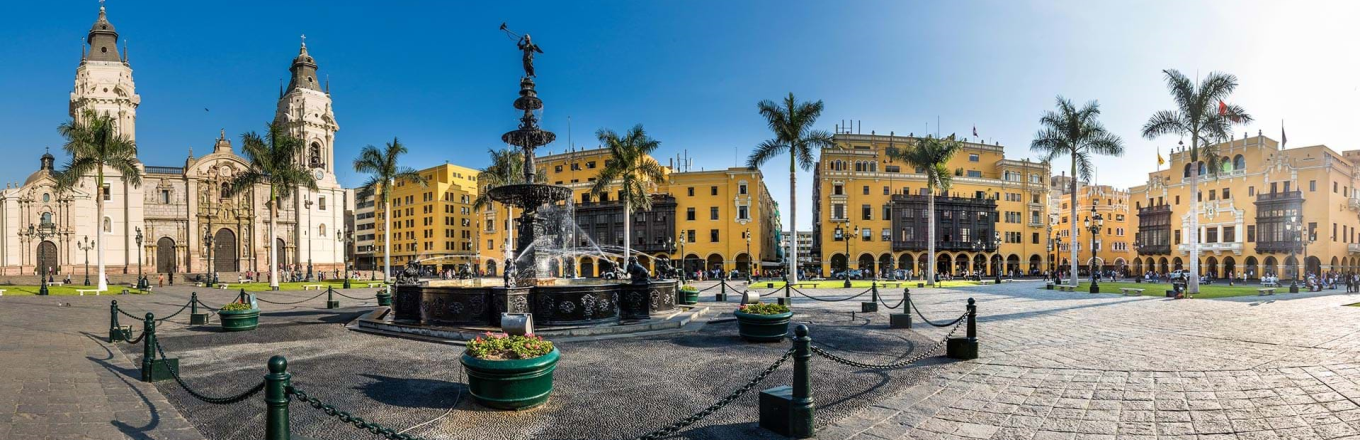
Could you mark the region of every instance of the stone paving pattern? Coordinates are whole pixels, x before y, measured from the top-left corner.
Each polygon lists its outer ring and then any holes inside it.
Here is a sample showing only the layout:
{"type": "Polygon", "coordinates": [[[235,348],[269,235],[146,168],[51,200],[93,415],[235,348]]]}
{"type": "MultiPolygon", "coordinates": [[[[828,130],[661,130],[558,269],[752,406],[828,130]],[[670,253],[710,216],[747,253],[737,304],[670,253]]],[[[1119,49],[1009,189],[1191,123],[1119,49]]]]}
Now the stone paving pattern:
{"type": "MultiPolygon", "coordinates": [[[[1173,439],[1360,438],[1360,307],[1341,307],[1360,298],[1336,292],[1190,301],[1043,291],[1035,281],[947,290],[913,289],[913,299],[931,319],[952,320],[968,296],[978,299],[981,359],[961,363],[937,357],[895,372],[859,371],[814,357],[813,369],[820,439],[1173,439]]],[[[410,432],[432,438],[627,438],[660,426],[709,405],[772,361],[788,344],[754,345],[737,342],[733,323],[717,323],[689,333],[566,343],[553,399],[544,408],[518,413],[487,412],[467,402],[457,358],[462,347],[377,336],[345,330],[340,325],[373,306],[341,297],[343,310],[324,310],[320,298],[292,306],[265,305],[261,330],[235,334],[184,325],[188,312],[161,326],[161,337],[170,356],[179,357],[185,379],[209,395],[227,395],[259,382],[268,355],[287,354],[296,384],[322,399],[399,429],[418,426],[410,432]]],[[[230,408],[194,401],[171,381],[145,385],[136,379],[141,346],[105,344],[109,297],[3,297],[0,303],[0,439],[258,439],[264,413],[260,397],[230,408]]],[[[945,331],[921,326],[910,331],[886,330],[886,312],[850,320],[859,300],[838,303],[816,302],[794,296],[800,322],[810,323],[814,340],[827,349],[869,362],[891,362],[932,345],[945,331]]],[[[673,438],[777,438],[755,427],[755,392],[673,438]]],[[[305,407],[293,405],[294,433],[320,438],[371,438],[305,407]]],[[[150,296],[117,296],[133,312],[172,313],[187,301],[188,290],[176,287],[150,296]]],[[[792,365],[786,365],[756,390],[789,383],[792,365]]],[[[268,298],[289,302],[312,297],[316,292],[279,292],[268,298]]],[[[199,291],[207,304],[229,301],[232,292],[199,291]]],[[[832,289],[807,292],[815,296],[844,297],[848,292],[832,289]]],[[[894,305],[902,296],[884,289],[884,300],[894,305]]],[[[373,291],[355,288],[346,294],[367,297],[373,291]]]]}

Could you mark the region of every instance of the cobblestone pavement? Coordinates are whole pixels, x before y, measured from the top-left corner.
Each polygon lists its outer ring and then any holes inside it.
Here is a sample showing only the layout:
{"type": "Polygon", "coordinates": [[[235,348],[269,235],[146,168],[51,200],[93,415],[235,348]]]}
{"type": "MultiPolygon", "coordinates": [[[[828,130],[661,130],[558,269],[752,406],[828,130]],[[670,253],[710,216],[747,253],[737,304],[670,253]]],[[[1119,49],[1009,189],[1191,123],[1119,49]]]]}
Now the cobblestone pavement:
{"type": "MultiPolygon", "coordinates": [[[[958,289],[978,299],[981,358],[977,361],[942,365],[932,377],[820,431],[820,438],[851,439],[916,438],[933,439],[1313,439],[1360,438],[1360,308],[1341,306],[1360,301],[1360,296],[1334,292],[1209,300],[1183,300],[1043,291],[1033,282],[958,289]]],[[[923,310],[931,311],[958,294],[924,292],[913,297],[923,310]]]]}
{"type": "MultiPolygon", "coordinates": [[[[1340,307],[1360,297],[1331,292],[1213,300],[1173,300],[1045,291],[1035,281],[943,290],[913,288],[913,300],[931,320],[948,321],[961,314],[966,297],[978,299],[981,359],[959,363],[935,356],[910,367],[890,372],[859,370],[814,358],[812,369],[819,438],[1164,439],[1343,438],[1360,434],[1360,318],[1360,307],[1340,307]]],[[[161,338],[170,357],[179,357],[186,382],[210,395],[228,395],[259,382],[268,355],[287,354],[297,386],[366,418],[430,438],[629,438],[697,411],[738,386],[788,348],[786,344],[745,344],[736,339],[732,322],[716,323],[685,333],[565,343],[554,396],[545,407],[521,413],[486,412],[467,401],[457,357],[462,347],[356,333],[339,326],[372,307],[372,302],[339,298],[345,309],[325,310],[315,292],[278,292],[264,297],[297,305],[264,304],[261,330],[233,335],[186,325],[187,312],[162,325],[161,338]]],[[[257,397],[227,408],[199,403],[170,381],[149,385],[136,380],[140,346],[105,344],[109,297],[3,297],[0,303],[0,438],[257,439],[264,407],[257,397]]],[[[818,346],[866,362],[890,362],[916,355],[943,337],[946,330],[919,325],[910,331],[886,329],[887,307],[901,301],[900,289],[884,289],[880,314],[855,314],[868,295],[845,302],[815,301],[793,294],[799,322],[808,323],[818,346]]],[[[757,428],[754,391],[674,438],[776,438],[757,428]]],[[[310,408],[293,405],[294,433],[320,438],[369,439],[310,408]]],[[[131,313],[171,314],[187,301],[188,290],[177,286],[150,296],[117,296],[131,313]]],[[[790,383],[788,363],[755,390],[790,383]]],[[[846,298],[860,290],[807,290],[818,298],[846,298]]],[[[199,291],[205,303],[228,302],[231,291],[199,291]]],[[[355,288],[346,294],[368,299],[372,290],[355,288]]],[[[721,313],[736,305],[707,303],[721,313]]]]}

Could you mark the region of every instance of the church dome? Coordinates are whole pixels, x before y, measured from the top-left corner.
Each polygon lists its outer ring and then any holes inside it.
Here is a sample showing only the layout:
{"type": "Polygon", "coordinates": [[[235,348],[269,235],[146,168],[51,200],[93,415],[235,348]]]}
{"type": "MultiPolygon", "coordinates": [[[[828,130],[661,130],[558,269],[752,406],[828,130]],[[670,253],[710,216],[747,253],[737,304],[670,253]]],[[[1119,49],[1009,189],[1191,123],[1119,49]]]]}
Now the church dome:
{"type": "Polygon", "coordinates": [[[108,20],[105,8],[101,6],[97,20],[92,26],[89,33],[89,39],[92,40],[96,34],[110,34],[116,38],[118,35],[113,24],[108,20]]]}

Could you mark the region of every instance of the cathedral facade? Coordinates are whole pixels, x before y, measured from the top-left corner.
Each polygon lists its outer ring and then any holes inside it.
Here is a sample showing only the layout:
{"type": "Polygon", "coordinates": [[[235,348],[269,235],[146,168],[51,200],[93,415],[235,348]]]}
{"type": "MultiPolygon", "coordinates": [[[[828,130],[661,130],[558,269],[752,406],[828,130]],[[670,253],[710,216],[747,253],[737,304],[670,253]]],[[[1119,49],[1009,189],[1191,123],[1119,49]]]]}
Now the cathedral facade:
{"type": "MultiPolygon", "coordinates": [[[[269,272],[269,252],[277,252],[279,265],[306,275],[309,270],[332,276],[342,265],[344,216],[349,202],[335,176],[334,145],[337,128],[329,92],[317,81],[317,65],[303,44],[291,65],[291,82],[280,93],[274,121],[307,145],[296,159],[310,169],[319,189],[295,188],[279,205],[275,240],[270,240],[267,185],[226,193],[233,178],[251,167],[247,159],[237,154],[223,131],[206,154],[196,158],[191,151],[182,163],[154,164],[138,163],[142,173],[141,185],[134,185],[112,169],[105,168],[104,218],[96,218],[95,175],[84,176],[71,190],[58,191],[54,177],[56,158],[49,152],[40,157],[39,168],[21,184],[0,191],[0,275],[11,277],[49,273],[82,281],[86,265],[96,275],[95,235],[102,235],[107,275],[115,281],[129,281],[140,271],[145,274],[174,273],[182,275],[218,272],[223,281],[236,281],[236,272],[269,272]]],[[[101,5],[98,18],[88,34],[70,97],[69,113],[73,118],[87,111],[114,117],[121,135],[136,142],[136,114],[140,104],[125,46],[120,54],[117,45],[119,36],[101,5]]]]}

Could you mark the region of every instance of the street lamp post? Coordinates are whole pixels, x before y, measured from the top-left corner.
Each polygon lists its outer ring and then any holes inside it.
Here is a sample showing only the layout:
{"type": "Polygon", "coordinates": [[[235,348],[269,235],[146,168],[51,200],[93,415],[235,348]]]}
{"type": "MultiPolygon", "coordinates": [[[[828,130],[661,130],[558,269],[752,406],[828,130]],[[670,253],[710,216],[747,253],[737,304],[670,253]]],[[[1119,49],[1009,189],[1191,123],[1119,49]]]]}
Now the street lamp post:
{"type": "Polygon", "coordinates": [[[211,234],[211,226],[209,225],[203,236],[203,241],[207,251],[207,257],[205,262],[207,275],[206,286],[210,288],[214,287],[216,277],[214,272],[213,249],[214,240],[211,234]]]}
{"type": "Polygon", "coordinates": [[[55,226],[49,219],[45,219],[37,226],[29,224],[28,235],[31,239],[37,237],[38,257],[39,261],[37,265],[40,278],[40,287],[38,295],[44,296],[49,295],[47,279],[48,275],[46,272],[48,268],[42,267],[45,261],[45,253],[42,245],[48,237],[55,235],[55,226]]]}
{"type": "Polygon", "coordinates": [[[748,228],[745,232],[746,254],[748,259],[747,263],[746,272],[746,277],[748,285],[752,283],[752,266],[753,258],[750,249],[751,240],[750,229],[748,228]]]}
{"type": "MultiPolygon", "coordinates": [[[[1315,241],[1316,237],[1311,231],[1307,231],[1300,215],[1296,214],[1288,217],[1285,222],[1285,228],[1288,234],[1291,234],[1291,238],[1298,241],[1303,249],[1304,261],[1304,267],[1306,271],[1306,262],[1307,256],[1306,249],[1307,245],[1315,241]]],[[[1294,276],[1292,277],[1290,289],[1290,293],[1297,293],[1299,276],[1298,260],[1294,259],[1295,255],[1294,247],[1290,245],[1290,258],[1295,260],[1294,276]]]]}
{"type": "Polygon", "coordinates": [[[681,284],[685,284],[687,273],[686,256],[684,248],[686,243],[686,236],[683,232],[678,236],[679,249],[681,257],[680,263],[681,267],[681,273],[680,280],[681,284]]]}
{"type": "Polygon", "coordinates": [[[1061,237],[1055,237],[1052,239],[1053,245],[1054,257],[1052,261],[1053,267],[1051,275],[1055,284],[1060,284],[1061,279],[1058,275],[1059,269],[1062,268],[1058,265],[1059,261],[1058,257],[1062,251],[1061,246],[1063,242],[1061,237]]]}
{"type": "Polygon", "coordinates": [[[77,243],[78,248],[84,252],[85,258],[85,273],[84,286],[90,286],[89,269],[89,263],[88,254],[89,250],[93,249],[95,245],[94,241],[85,236],[77,243]]]}
{"type": "MultiPolygon", "coordinates": [[[[843,230],[839,225],[835,231],[836,236],[841,238],[845,243],[846,252],[845,263],[843,270],[844,281],[843,286],[845,288],[850,288],[851,286],[849,267],[850,267],[850,242],[851,238],[848,234],[852,225],[846,223],[843,230]]],[[[858,235],[859,228],[855,227],[854,230],[856,235],[858,235]]]]}
{"type": "Polygon", "coordinates": [[[1097,265],[1096,250],[1095,246],[1096,238],[1103,226],[1103,219],[1101,214],[1097,213],[1094,206],[1092,206],[1091,213],[1084,221],[1084,225],[1091,234],[1091,245],[1090,250],[1092,254],[1091,261],[1091,285],[1089,291],[1091,293],[1099,293],[1099,289],[1097,277],[1097,265]]]}
{"type": "Polygon", "coordinates": [[[135,240],[138,251],[138,260],[137,265],[138,269],[137,286],[138,290],[145,290],[147,283],[143,277],[142,266],[142,245],[144,238],[141,228],[136,226],[135,231],[135,240]]]}
{"type": "MultiPolygon", "coordinates": [[[[1000,233],[996,231],[994,239],[994,250],[993,254],[994,260],[999,258],[1000,245],[1002,244],[1002,239],[1000,233]]],[[[1004,267],[1003,262],[998,261],[997,265],[994,269],[994,280],[995,284],[1001,284],[1001,269],[1004,267]]]]}
{"type": "Polygon", "coordinates": [[[337,239],[342,245],[341,253],[342,257],[342,265],[343,289],[351,289],[347,254],[354,240],[352,230],[347,229],[342,233],[337,235],[337,239]]]}

